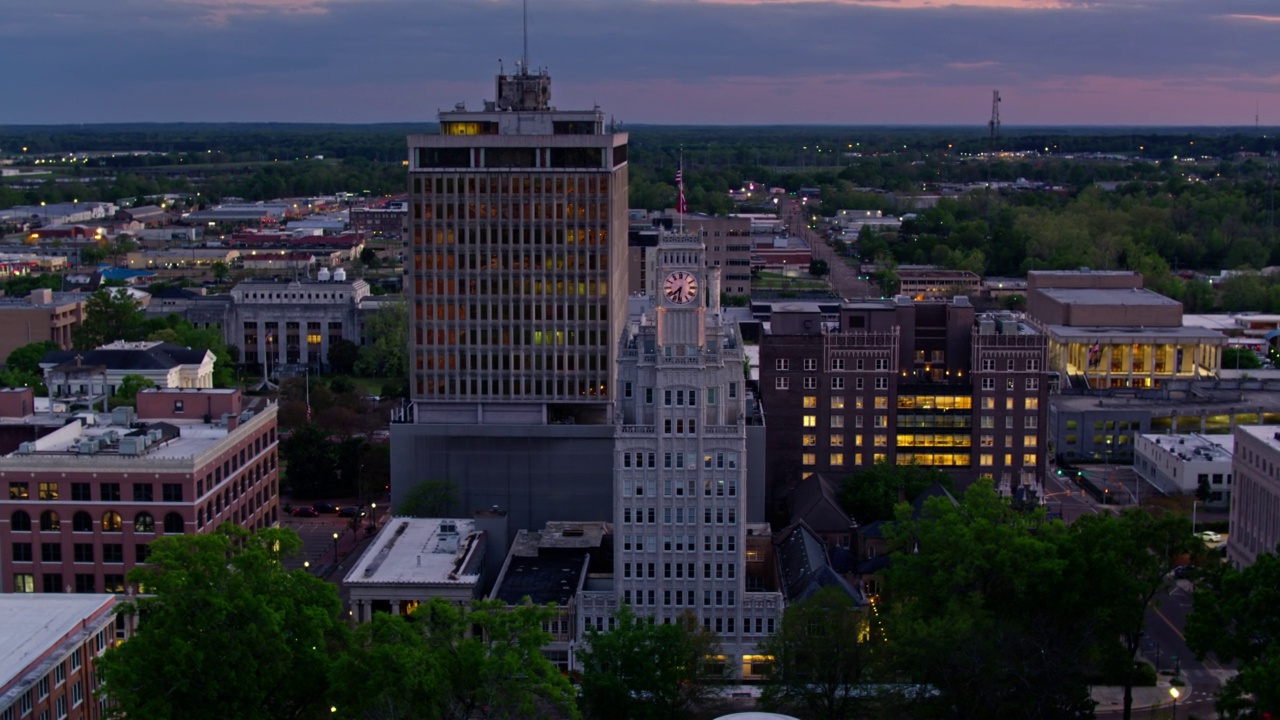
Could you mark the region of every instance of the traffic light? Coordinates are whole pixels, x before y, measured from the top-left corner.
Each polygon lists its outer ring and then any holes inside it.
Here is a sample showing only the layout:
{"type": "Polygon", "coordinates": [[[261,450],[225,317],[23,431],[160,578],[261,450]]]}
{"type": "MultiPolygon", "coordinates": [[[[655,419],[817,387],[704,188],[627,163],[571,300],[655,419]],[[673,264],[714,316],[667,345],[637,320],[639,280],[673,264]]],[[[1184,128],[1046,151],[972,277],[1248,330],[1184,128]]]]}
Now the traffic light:
{"type": "Polygon", "coordinates": [[[1063,471],[1061,468],[1057,468],[1059,469],[1056,469],[1056,475],[1061,476],[1063,475],[1063,471]]]}

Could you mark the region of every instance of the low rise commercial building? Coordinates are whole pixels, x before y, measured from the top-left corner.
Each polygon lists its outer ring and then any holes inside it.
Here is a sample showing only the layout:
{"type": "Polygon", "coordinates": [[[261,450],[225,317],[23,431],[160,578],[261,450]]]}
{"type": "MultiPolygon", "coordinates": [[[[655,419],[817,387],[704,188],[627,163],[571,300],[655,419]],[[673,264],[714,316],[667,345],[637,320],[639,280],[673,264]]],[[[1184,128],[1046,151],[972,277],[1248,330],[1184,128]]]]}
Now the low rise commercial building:
{"type": "Polygon", "coordinates": [[[1226,507],[1229,503],[1232,484],[1232,467],[1235,442],[1233,435],[1169,434],[1149,434],[1137,434],[1134,449],[1133,469],[1141,477],[1164,494],[1204,494],[1206,506],[1226,507]]]}
{"type": "MultiPolygon", "coordinates": [[[[274,525],[278,520],[276,405],[266,405],[255,411],[243,410],[239,391],[227,389],[149,389],[138,392],[136,408],[118,408],[110,414],[82,412],[64,416],[65,425],[0,458],[0,485],[7,490],[0,504],[0,592],[125,592],[125,574],[135,565],[146,562],[148,543],[165,535],[209,532],[225,521],[253,530],[274,525]]],[[[34,404],[34,397],[11,397],[4,405],[26,413],[34,404]]]]}
{"type": "Polygon", "coordinates": [[[354,618],[360,622],[370,621],[374,612],[408,615],[420,604],[437,597],[461,605],[481,596],[486,546],[486,534],[473,519],[436,519],[393,517],[388,519],[342,581],[348,596],[354,618]]]}

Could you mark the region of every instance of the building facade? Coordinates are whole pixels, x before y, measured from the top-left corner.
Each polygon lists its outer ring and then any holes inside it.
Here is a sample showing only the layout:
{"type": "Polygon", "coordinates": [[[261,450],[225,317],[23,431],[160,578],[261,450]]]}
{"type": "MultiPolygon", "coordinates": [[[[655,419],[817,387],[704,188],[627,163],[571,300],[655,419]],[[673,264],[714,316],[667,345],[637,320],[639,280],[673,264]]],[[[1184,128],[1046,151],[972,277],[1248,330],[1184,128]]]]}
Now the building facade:
{"type": "MultiPolygon", "coordinates": [[[[901,295],[894,299],[842,303],[838,322],[824,322],[818,309],[774,310],[761,337],[760,386],[767,422],[767,480],[771,501],[775,503],[797,482],[815,472],[839,479],[878,462],[936,467],[949,472],[963,485],[980,477],[990,477],[1003,493],[1042,484],[1047,402],[1046,338],[1013,314],[977,315],[964,296],[948,302],[915,302],[901,295]]],[[[786,511],[784,505],[774,504],[773,518],[786,511]]]]}
{"type": "Polygon", "coordinates": [[[1240,426],[1235,429],[1236,449],[1233,458],[1233,472],[1236,480],[1229,515],[1229,533],[1227,543],[1227,559],[1237,567],[1250,566],[1262,553],[1275,553],[1280,545],[1280,481],[1277,477],[1277,469],[1280,465],[1280,433],[1275,426],[1240,426]]]}
{"type": "MultiPolygon", "coordinates": [[[[719,635],[726,662],[737,669],[782,610],[779,592],[747,592],[744,558],[747,550],[746,424],[744,354],[736,328],[721,319],[719,268],[707,267],[700,236],[664,236],[657,249],[649,307],[629,325],[621,340],[615,445],[613,611],[623,604],[662,623],[672,623],[684,613],[694,614],[705,628],[719,635]]],[[[583,616],[583,624],[602,621],[599,612],[583,616]]]]}
{"type": "Polygon", "coordinates": [[[228,521],[252,530],[274,525],[278,520],[276,405],[255,412],[243,411],[238,390],[147,390],[138,392],[137,409],[117,408],[112,414],[76,413],[62,428],[21,446],[0,459],[0,485],[7,491],[0,501],[0,589],[4,592],[125,592],[125,575],[134,565],[146,562],[148,542],[165,535],[209,532],[228,521]]]}
{"type": "Polygon", "coordinates": [[[326,271],[321,273],[320,278],[279,282],[268,280],[255,280],[238,283],[231,291],[230,319],[226,325],[227,342],[241,348],[242,363],[256,367],[277,367],[283,365],[307,365],[323,367],[328,364],[328,349],[340,339],[361,344],[360,308],[362,300],[371,294],[365,280],[348,280],[344,271],[340,269],[331,276],[326,271]]]}
{"type": "Polygon", "coordinates": [[[133,628],[128,616],[116,613],[117,596],[99,594],[37,599],[28,595],[0,594],[0,641],[6,649],[0,668],[0,719],[35,718],[69,720],[95,720],[107,716],[108,704],[106,698],[94,697],[99,685],[93,662],[109,648],[128,638],[133,628]]]}

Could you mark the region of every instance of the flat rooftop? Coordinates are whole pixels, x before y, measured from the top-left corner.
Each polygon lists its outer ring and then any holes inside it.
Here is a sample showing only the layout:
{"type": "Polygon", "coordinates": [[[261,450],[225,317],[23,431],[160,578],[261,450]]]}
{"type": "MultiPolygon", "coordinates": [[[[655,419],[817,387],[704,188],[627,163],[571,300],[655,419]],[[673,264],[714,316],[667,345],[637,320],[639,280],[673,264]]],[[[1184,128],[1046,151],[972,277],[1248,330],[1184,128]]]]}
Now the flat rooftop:
{"type": "Polygon", "coordinates": [[[1047,325],[1046,330],[1048,335],[1057,340],[1069,342],[1097,341],[1108,342],[1113,340],[1121,342],[1192,341],[1196,340],[1225,342],[1226,338],[1222,333],[1208,328],[1188,326],[1174,327],[1123,327],[1047,325]]]}
{"type": "MultiPolygon", "coordinates": [[[[41,422],[46,415],[33,415],[21,420],[25,424],[52,424],[57,420],[64,422],[72,417],[77,418],[52,433],[24,444],[28,448],[25,453],[21,448],[0,458],[0,467],[8,460],[21,461],[25,464],[38,464],[43,460],[64,460],[70,457],[82,457],[88,462],[105,458],[186,460],[194,458],[223,440],[233,431],[219,424],[221,418],[214,418],[212,423],[205,423],[202,419],[178,420],[167,418],[156,420],[135,418],[132,423],[116,422],[110,414],[79,412],[72,416],[48,414],[49,422],[41,422]],[[159,435],[138,453],[121,452],[121,439],[145,434],[152,429],[159,435]],[[96,441],[97,447],[90,451],[86,441],[96,441]]],[[[134,440],[125,440],[127,446],[134,440]]]]}
{"type": "Polygon", "coordinates": [[[1159,294],[1142,288],[1041,288],[1036,291],[1045,296],[1065,304],[1078,305],[1168,307],[1181,307],[1181,303],[1159,294]]]}
{"type": "Polygon", "coordinates": [[[1172,434],[1148,433],[1140,437],[1155,444],[1168,453],[1179,456],[1183,460],[1230,461],[1234,453],[1235,441],[1234,436],[1229,434],[1213,435],[1203,435],[1198,433],[1172,434]]]}
{"type": "Polygon", "coordinates": [[[99,594],[0,594],[0,646],[6,649],[0,655],[0,692],[0,706],[7,705],[20,688],[10,686],[16,676],[64,641],[68,635],[78,630],[88,633],[83,626],[83,621],[116,603],[116,596],[99,594]]]}
{"type": "Polygon", "coordinates": [[[1276,438],[1280,432],[1280,428],[1274,425],[1243,425],[1236,426],[1236,430],[1249,435],[1269,446],[1272,451],[1276,452],[1280,452],[1280,438],[1276,438]]]}
{"type": "Polygon", "coordinates": [[[444,584],[473,585],[479,581],[479,574],[463,575],[457,571],[467,566],[467,557],[476,550],[480,535],[473,519],[453,519],[395,517],[385,520],[382,528],[344,580],[344,584],[377,585],[435,585],[444,584]]]}

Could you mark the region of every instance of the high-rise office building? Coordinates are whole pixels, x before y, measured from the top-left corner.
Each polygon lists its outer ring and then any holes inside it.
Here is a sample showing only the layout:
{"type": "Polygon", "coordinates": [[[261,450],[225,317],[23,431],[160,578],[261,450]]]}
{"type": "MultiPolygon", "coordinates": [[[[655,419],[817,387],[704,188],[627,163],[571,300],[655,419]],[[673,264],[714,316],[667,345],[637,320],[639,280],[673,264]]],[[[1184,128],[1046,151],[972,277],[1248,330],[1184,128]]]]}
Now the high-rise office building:
{"type": "Polygon", "coordinates": [[[747,553],[747,428],[743,347],[735,326],[722,318],[719,305],[720,268],[705,266],[705,246],[697,235],[664,236],[657,249],[646,311],[632,321],[623,337],[620,365],[615,472],[613,602],[668,623],[689,612],[720,637],[726,661],[736,668],[766,634],[772,631],[783,601],[779,592],[749,591],[744,559],[747,553]]]}
{"type": "Polygon", "coordinates": [[[496,505],[511,509],[516,527],[538,527],[547,520],[603,518],[610,510],[611,404],[615,396],[616,348],[627,315],[627,134],[612,131],[600,109],[565,111],[550,106],[550,76],[521,64],[516,73],[497,76],[496,98],[475,111],[462,105],[439,114],[440,134],[408,136],[409,199],[406,284],[410,329],[410,407],[393,430],[393,499],[423,478],[446,478],[458,485],[463,512],[496,505]],[[554,486],[558,481],[566,487],[562,497],[554,486]]]}

